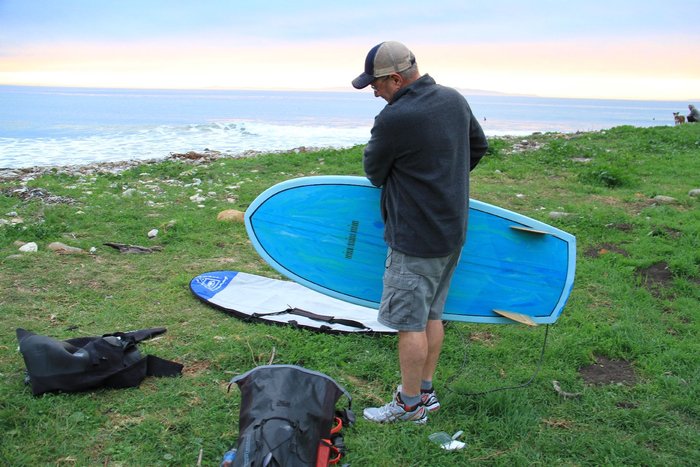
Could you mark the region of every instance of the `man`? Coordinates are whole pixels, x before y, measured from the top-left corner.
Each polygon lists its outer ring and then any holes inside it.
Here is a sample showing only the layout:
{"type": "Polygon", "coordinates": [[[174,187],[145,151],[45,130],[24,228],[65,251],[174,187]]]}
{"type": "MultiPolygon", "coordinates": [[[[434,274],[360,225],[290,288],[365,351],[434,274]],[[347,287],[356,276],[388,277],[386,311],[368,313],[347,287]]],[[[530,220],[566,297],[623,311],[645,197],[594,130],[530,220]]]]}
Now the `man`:
{"type": "Polygon", "coordinates": [[[691,113],[687,115],[687,122],[691,123],[692,122],[700,122],[700,112],[694,105],[690,104],[689,103],[688,107],[691,113]]]}
{"type": "Polygon", "coordinates": [[[486,137],[464,97],[455,90],[438,85],[428,74],[420,76],[414,54],[400,42],[388,41],[373,47],[366,56],[365,71],[351,83],[359,90],[371,84],[375,96],[386,100],[387,104],[376,118],[363,157],[364,171],[373,185],[382,187],[381,206],[388,248],[379,317],[381,323],[397,330],[401,382],[392,401],[384,406],[364,409],[364,418],[376,422],[410,421],[421,424],[427,422],[427,413],[440,407],[432,382],[445,336],[441,319],[450,282],[465,240],[469,191],[469,171],[475,167],[488,148],[486,137]]]}

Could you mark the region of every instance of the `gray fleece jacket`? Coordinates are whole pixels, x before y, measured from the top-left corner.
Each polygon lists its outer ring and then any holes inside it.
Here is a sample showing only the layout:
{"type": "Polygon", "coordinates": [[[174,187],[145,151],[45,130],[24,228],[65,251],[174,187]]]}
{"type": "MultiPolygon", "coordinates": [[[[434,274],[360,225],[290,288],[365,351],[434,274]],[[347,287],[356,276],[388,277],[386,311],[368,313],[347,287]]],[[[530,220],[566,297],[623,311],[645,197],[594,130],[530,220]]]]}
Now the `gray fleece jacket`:
{"type": "Polygon", "coordinates": [[[366,175],[373,185],[382,187],[381,208],[385,226],[385,240],[389,247],[408,255],[422,257],[435,257],[446,256],[464,244],[466,232],[469,194],[469,173],[477,164],[489,146],[482,128],[474,116],[465,98],[456,90],[439,85],[428,74],[423,76],[408,86],[401,89],[376,117],[369,141],[364,152],[363,164],[366,175]]]}

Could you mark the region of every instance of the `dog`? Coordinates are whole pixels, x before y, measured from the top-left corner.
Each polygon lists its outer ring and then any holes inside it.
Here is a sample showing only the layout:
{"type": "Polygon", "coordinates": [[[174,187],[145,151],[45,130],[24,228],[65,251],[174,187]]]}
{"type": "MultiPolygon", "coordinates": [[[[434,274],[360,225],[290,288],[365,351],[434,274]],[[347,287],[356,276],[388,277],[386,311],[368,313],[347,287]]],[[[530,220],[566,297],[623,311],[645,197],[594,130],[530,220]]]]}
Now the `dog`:
{"type": "Polygon", "coordinates": [[[673,112],[674,117],[674,121],[675,125],[677,125],[684,124],[686,119],[685,116],[681,115],[680,116],[680,112],[673,112]]]}

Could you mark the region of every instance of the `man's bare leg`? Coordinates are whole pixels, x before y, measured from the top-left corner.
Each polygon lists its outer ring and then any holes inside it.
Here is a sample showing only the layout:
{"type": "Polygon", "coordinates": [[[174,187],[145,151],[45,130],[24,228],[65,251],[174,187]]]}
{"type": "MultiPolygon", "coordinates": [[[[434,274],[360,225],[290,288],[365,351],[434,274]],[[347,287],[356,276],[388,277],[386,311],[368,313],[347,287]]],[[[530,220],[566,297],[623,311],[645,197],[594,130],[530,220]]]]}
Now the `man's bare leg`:
{"type": "Polygon", "coordinates": [[[400,365],[402,380],[402,392],[408,396],[416,396],[420,394],[420,386],[424,368],[429,352],[429,348],[427,334],[425,331],[418,332],[400,331],[398,348],[400,365]]]}
{"type": "Polygon", "coordinates": [[[429,320],[427,324],[426,331],[428,350],[427,357],[424,364],[421,377],[426,381],[432,381],[436,370],[442,347],[444,338],[444,329],[442,320],[429,320]]]}

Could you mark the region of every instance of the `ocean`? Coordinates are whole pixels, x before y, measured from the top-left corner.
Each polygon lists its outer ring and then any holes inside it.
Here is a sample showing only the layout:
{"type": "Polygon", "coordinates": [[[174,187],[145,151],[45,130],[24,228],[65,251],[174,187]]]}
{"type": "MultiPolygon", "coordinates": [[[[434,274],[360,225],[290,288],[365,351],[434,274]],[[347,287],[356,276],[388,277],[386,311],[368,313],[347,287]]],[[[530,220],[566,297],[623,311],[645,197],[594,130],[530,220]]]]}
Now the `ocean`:
{"type": "MultiPolygon", "coordinates": [[[[340,148],[366,143],[374,117],[386,103],[368,91],[325,92],[196,90],[137,90],[0,86],[0,168],[76,165],[92,163],[165,158],[172,153],[210,150],[237,155],[249,151],[284,151],[302,147],[313,148],[325,147],[340,148]]],[[[537,97],[470,94],[464,93],[488,136],[511,135],[526,135],[536,132],[570,132],[600,130],[622,125],[643,127],[673,124],[672,112],[687,110],[687,102],[541,98],[537,97]]]]}

